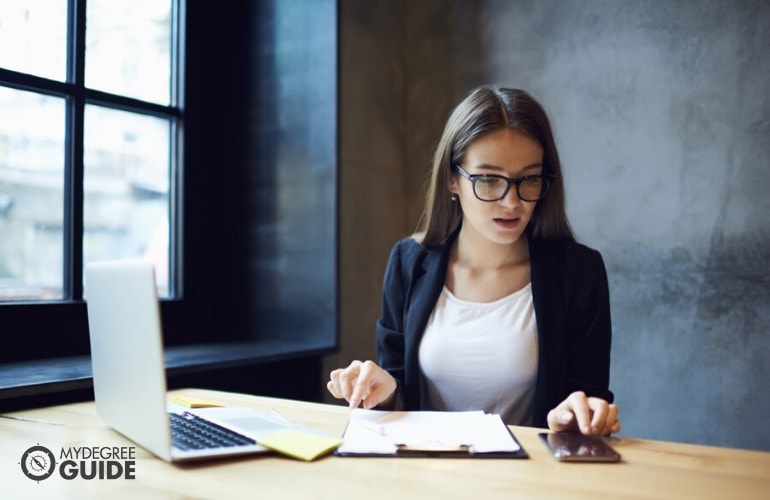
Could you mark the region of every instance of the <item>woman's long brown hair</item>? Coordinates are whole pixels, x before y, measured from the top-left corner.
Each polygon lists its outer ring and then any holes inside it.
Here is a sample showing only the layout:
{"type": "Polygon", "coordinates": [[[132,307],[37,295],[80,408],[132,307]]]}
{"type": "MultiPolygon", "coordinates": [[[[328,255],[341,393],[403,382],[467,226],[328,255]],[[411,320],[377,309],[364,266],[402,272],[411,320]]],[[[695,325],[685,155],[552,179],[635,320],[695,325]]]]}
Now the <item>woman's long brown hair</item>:
{"type": "Polygon", "coordinates": [[[530,238],[544,240],[555,240],[574,239],[566,214],[564,189],[560,162],[551,126],[545,111],[533,96],[524,90],[483,86],[473,90],[451,113],[434,154],[431,177],[419,230],[422,235],[420,239],[423,245],[434,246],[441,244],[460,224],[462,215],[459,203],[451,200],[449,186],[452,175],[456,175],[452,165],[461,164],[467,147],[475,140],[486,133],[502,129],[512,129],[525,133],[539,143],[543,150],[543,173],[553,175],[554,179],[546,196],[538,202],[527,230],[530,238]]]}

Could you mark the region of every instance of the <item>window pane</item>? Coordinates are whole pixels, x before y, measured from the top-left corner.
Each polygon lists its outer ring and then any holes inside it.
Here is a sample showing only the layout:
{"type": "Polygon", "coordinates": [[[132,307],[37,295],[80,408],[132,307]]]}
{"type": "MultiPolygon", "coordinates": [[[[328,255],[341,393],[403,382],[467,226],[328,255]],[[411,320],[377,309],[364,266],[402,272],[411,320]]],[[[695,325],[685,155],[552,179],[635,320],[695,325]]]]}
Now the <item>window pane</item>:
{"type": "Polygon", "coordinates": [[[58,98],[0,87],[0,194],[0,300],[54,299],[63,297],[63,215],[65,100],[58,98]]]}
{"type": "Polygon", "coordinates": [[[169,120],[91,105],[85,107],[84,126],[84,262],[121,258],[144,257],[151,259],[155,265],[158,289],[161,296],[168,296],[169,272],[169,183],[170,175],[169,146],[171,124],[169,120]]]}
{"type": "Polygon", "coordinates": [[[64,81],[66,77],[66,52],[67,0],[3,0],[0,4],[0,67],[16,71],[28,73],[55,80],[64,81]]]}
{"type": "Polygon", "coordinates": [[[171,30],[171,0],[137,0],[130,2],[118,2],[114,0],[87,0],[87,13],[85,81],[87,87],[161,104],[170,104],[171,30]]]}

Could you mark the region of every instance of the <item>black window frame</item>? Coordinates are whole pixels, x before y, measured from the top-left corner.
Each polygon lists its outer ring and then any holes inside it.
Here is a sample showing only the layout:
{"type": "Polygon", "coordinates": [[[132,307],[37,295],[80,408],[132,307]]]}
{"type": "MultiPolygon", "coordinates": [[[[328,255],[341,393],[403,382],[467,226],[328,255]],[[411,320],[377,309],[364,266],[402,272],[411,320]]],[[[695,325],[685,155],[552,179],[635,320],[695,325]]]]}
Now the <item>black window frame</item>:
{"type": "MultiPolygon", "coordinates": [[[[178,21],[183,28],[177,41],[179,60],[184,141],[177,144],[179,157],[177,172],[178,194],[174,202],[177,240],[177,297],[160,301],[169,387],[189,385],[310,399],[317,395],[321,355],[338,349],[337,224],[339,208],[337,198],[337,0],[303,0],[292,6],[301,23],[285,25],[292,28],[309,22],[313,30],[295,29],[281,47],[274,44],[274,25],[280,0],[234,2],[226,8],[214,4],[179,0],[178,21]],[[323,260],[305,250],[303,227],[264,207],[293,191],[294,186],[277,183],[263,192],[253,193],[253,181],[261,183],[281,166],[274,163],[275,132],[301,138],[311,137],[306,120],[297,121],[300,131],[279,129],[270,122],[272,116],[293,112],[293,102],[284,102],[283,108],[275,109],[274,86],[276,80],[270,72],[287,48],[313,59],[314,72],[321,66],[325,91],[309,104],[323,106],[333,116],[320,127],[333,133],[331,139],[319,146],[300,142],[297,146],[314,161],[300,164],[306,173],[322,167],[328,190],[316,199],[322,215],[330,220],[329,238],[323,241],[323,260]],[[291,295],[275,308],[269,303],[269,314],[264,314],[254,305],[278,295],[276,287],[287,281],[300,284],[309,268],[313,271],[326,264],[323,284],[308,304],[303,295],[291,295]],[[277,251],[290,251],[293,264],[279,280],[262,280],[276,276],[272,266],[277,251]],[[292,228],[293,243],[275,250],[276,233],[262,234],[278,226],[292,228]],[[310,311],[306,317],[284,307],[288,303],[310,311]]],[[[0,303],[0,410],[92,398],[86,305],[82,299],[50,302],[0,303]]],[[[319,87],[317,75],[302,80],[308,87],[293,89],[300,95],[319,87]]],[[[0,71],[0,83],[9,78],[17,85],[26,85],[23,75],[0,71]]],[[[132,100],[116,99],[114,107],[137,104],[132,100]]],[[[114,97],[94,91],[92,98],[114,97]]],[[[305,66],[291,64],[292,72],[305,66]]],[[[291,80],[295,74],[281,75],[291,80]]]]}
{"type": "Polygon", "coordinates": [[[170,221],[170,267],[169,302],[177,302],[182,299],[183,211],[181,192],[183,169],[185,26],[185,0],[171,0],[170,103],[164,105],[85,87],[86,23],[86,0],[69,0],[67,10],[67,60],[65,81],[59,81],[0,67],[0,86],[65,99],[63,243],[63,281],[62,298],[54,300],[5,300],[0,303],[0,341],[4,347],[0,351],[0,363],[83,355],[88,353],[88,335],[82,276],[83,272],[84,134],[84,114],[86,106],[92,105],[167,119],[171,125],[169,144],[171,175],[169,199],[170,221]]]}

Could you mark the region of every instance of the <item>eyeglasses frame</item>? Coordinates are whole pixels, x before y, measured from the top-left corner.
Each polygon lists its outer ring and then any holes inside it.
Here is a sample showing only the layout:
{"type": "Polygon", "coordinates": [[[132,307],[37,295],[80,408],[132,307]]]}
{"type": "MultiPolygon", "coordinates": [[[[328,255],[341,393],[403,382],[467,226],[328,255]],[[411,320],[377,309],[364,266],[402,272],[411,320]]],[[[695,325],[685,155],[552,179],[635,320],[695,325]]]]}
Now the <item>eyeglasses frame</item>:
{"type": "Polygon", "coordinates": [[[459,164],[455,164],[455,169],[465,178],[471,181],[473,194],[478,200],[486,202],[495,202],[504,199],[508,194],[512,185],[515,185],[517,195],[522,201],[531,202],[535,202],[543,199],[546,195],[552,182],[556,179],[555,175],[549,174],[526,175],[518,178],[509,178],[504,176],[492,174],[471,174],[464,170],[459,164]],[[502,195],[498,198],[491,200],[484,199],[479,196],[476,191],[476,181],[483,178],[497,178],[502,179],[508,183],[502,195]],[[544,183],[542,188],[540,197],[534,200],[524,199],[520,193],[520,185],[527,179],[534,177],[541,177],[544,183]]]}

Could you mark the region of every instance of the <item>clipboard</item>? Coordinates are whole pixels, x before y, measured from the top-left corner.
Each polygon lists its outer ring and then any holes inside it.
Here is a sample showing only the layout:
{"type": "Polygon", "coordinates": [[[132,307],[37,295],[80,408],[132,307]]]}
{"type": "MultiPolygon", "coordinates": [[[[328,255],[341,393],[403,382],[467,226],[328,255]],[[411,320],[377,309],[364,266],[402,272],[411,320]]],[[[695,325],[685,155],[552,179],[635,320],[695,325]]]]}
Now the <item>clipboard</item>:
{"type": "Polygon", "coordinates": [[[404,411],[396,412],[357,409],[352,412],[343,436],[343,443],[333,454],[343,457],[486,458],[528,458],[528,454],[499,416],[482,412],[431,412],[427,411],[409,412],[404,411]]]}

